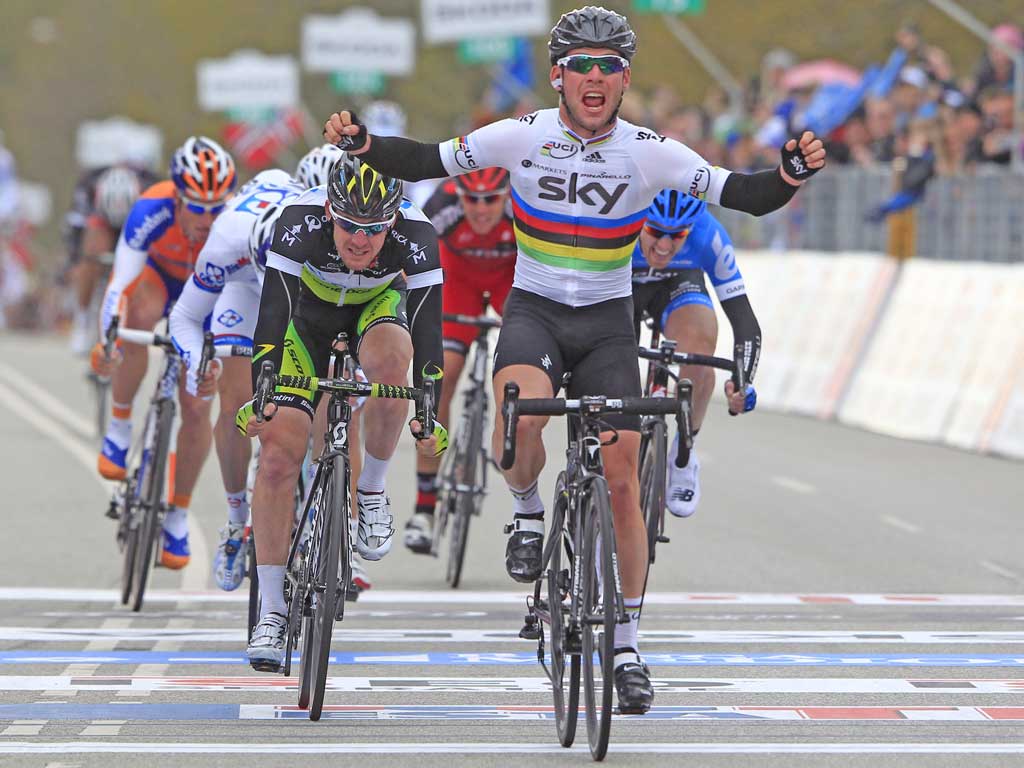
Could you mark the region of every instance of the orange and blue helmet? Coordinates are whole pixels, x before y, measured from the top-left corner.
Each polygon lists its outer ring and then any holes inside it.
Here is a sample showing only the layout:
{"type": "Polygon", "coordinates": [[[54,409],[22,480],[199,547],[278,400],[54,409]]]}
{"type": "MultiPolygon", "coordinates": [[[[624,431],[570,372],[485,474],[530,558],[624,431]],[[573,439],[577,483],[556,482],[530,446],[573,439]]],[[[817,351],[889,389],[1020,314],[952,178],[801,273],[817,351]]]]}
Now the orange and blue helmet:
{"type": "Polygon", "coordinates": [[[227,198],[234,190],[237,180],[235,165],[231,155],[216,142],[204,136],[191,136],[175,152],[170,163],[170,176],[180,194],[188,200],[203,203],[220,202],[227,198]]]}

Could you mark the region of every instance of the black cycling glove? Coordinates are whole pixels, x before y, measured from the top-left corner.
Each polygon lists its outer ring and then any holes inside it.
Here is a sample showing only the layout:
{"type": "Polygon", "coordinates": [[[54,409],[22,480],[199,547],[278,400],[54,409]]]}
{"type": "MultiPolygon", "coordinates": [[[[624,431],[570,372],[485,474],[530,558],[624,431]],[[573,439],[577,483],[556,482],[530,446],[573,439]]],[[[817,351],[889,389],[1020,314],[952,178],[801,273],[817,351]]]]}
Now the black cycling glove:
{"type": "Polygon", "coordinates": [[[796,181],[804,181],[809,178],[817,172],[820,168],[811,168],[808,166],[799,144],[799,138],[796,138],[797,146],[792,150],[787,149],[784,144],[781,150],[782,163],[782,167],[786,174],[796,181]]]}
{"type": "Polygon", "coordinates": [[[351,123],[358,126],[359,131],[355,136],[343,135],[336,145],[340,149],[344,151],[357,150],[361,149],[366,145],[368,132],[365,124],[361,123],[355,111],[348,110],[350,115],[351,123]]]}

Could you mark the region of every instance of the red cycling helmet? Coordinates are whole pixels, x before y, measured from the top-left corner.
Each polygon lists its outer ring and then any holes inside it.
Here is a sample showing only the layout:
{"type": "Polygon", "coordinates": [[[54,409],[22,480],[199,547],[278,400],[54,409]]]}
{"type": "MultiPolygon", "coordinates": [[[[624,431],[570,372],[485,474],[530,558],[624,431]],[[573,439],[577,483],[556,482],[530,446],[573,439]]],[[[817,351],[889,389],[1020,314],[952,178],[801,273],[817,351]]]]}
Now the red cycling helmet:
{"type": "Polygon", "coordinates": [[[462,194],[475,195],[501,193],[507,191],[509,184],[509,174],[506,169],[497,167],[489,167],[467,173],[456,177],[456,187],[458,192],[462,194]]]}

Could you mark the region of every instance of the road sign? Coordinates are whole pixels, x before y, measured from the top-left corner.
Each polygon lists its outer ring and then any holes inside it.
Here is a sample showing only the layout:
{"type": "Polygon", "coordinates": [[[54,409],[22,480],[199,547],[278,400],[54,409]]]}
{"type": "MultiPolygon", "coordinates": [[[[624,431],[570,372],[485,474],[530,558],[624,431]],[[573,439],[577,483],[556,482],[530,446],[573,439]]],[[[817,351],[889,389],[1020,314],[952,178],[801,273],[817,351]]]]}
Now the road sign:
{"type": "Polygon", "coordinates": [[[362,94],[375,95],[383,92],[386,83],[384,75],[378,72],[342,71],[331,73],[330,80],[331,87],[340,93],[353,94],[362,94]]]}
{"type": "Polygon", "coordinates": [[[256,51],[245,50],[237,52],[226,58],[201,60],[197,65],[198,99],[201,108],[208,111],[224,111],[233,109],[286,108],[294,106],[299,102],[299,69],[294,57],[287,55],[269,56],[256,51]]]}
{"type": "Polygon", "coordinates": [[[515,54],[515,38],[480,38],[460,41],[458,48],[459,57],[462,62],[468,64],[483,64],[511,60],[515,54]]]}
{"type": "Polygon", "coordinates": [[[689,14],[700,14],[706,9],[706,0],[633,0],[633,7],[637,12],[644,13],[689,14]]]}
{"type": "Polygon", "coordinates": [[[87,121],[79,124],[76,136],[76,160],[84,169],[124,162],[154,170],[162,160],[162,133],[154,126],[137,123],[125,117],[112,117],[102,121],[87,121]]]}
{"type": "Polygon", "coordinates": [[[421,16],[425,41],[432,44],[474,39],[510,36],[527,36],[547,34],[552,24],[550,17],[548,0],[421,0],[421,16]]]}
{"type": "Polygon", "coordinates": [[[403,76],[413,73],[415,62],[415,31],[413,22],[406,18],[388,18],[380,16],[372,9],[359,7],[334,16],[316,15],[306,16],[302,22],[302,65],[311,72],[367,72],[403,76]]]}

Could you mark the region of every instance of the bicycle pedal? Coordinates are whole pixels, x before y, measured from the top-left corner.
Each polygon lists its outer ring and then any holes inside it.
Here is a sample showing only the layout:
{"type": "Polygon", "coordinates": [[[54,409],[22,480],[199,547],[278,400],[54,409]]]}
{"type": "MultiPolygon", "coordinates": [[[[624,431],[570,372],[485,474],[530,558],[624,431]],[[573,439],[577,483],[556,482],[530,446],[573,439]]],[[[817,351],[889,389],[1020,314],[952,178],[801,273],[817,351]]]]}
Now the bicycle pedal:
{"type": "Polygon", "coordinates": [[[252,660],[250,662],[252,668],[257,671],[272,673],[278,673],[282,671],[283,665],[268,661],[252,660]]]}
{"type": "Polygon", "coordinates": [[[115,503],[111,502],[106,511],[105,515],[108,519],[115,520],[120,520],[120,513],[118,507],[115,503]]]}
{"type": "Polygon", "coordinates": [[[513,533],[514,529],[514,523],[507,523],[503,528],[503,532],[507,535],[513,533]]]}
{"type": "Polygon", "coordinates": [[[524,616],[524,625],[519,632],[519,638],[529,640],[539,640],[541,637],[541,630],[537,616],[531,613],[524,616]]]}

